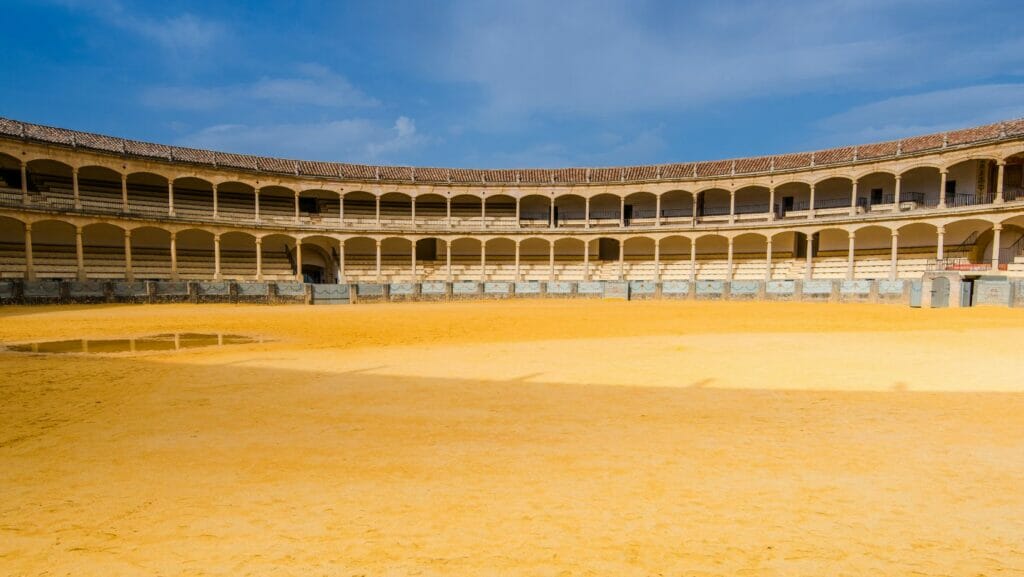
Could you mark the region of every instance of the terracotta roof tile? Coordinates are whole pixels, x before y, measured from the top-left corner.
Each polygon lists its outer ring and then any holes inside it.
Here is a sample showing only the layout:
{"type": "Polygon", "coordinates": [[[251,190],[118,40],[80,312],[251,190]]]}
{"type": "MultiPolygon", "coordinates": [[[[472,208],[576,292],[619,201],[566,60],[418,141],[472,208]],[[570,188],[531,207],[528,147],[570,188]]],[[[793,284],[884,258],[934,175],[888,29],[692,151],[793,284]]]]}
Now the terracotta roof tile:
{"type": "Polygon", "coordinates": [[[347,178],[354,178],[364,180],[375,180],[377,177],[377,167],[368,165],[352,164],[344,163],[342,167],[343,176],[347,178]]]}
{"type": "Polygon", "coordinates": [[[621,180],[622,174],[622,168],[618,167],[605,167],[603,168],[595,168],[591,169],[590,178],[590,182],[596,183],[617,182],[621,180]]]}
{"type": "Polygon", "coordinates": [[[340,176],[340,165],[336,163],[316,161],[299,161],[299,174],[309,176],[336,177],[340,176]]]}
{"type": "Polygon", "coordinates": [[[768,171],[771,167],[771,157],[756,157],[754,158],[737,159],[736,164],[736,174],[748,174],[768,171]]]}
{"type": "Polygon", "coordinates": [[[560,183],[586,183],[586,168],[562,168],[554,171],[554,181],[560,183]]]}
{"type": "Polygon", "coordinates": [[[857,156],[858,160],[886,157],[896,155],[898,142],[894,141],[886,142],[864,145],[857,147],[857,156]]]}
{"type": "Polygon", "coordinates": [[[948,145],[957,145],[987,140],[999,137],[1001,130],[1001,125],[997,123],[984,126],[976,127],[950,132],[948,134],[948,145]]]}
{"type": "Polygon", "coordinates": [[[722,176],[731,174],[732,165],[732,161],[728,160],[722,160],[720,161],[710,161],[697,163],[697,175],[701,177],[718,176],[722,176]]]}
{"type": "Polygon", "coordinates": [[[493,169],[485,171],[487,182],[504,183],[515,183],[516,179],[516,171],[511,169],[493,169]]]}
{"type": "Polygon", "coordinates": [[[942,133],[927,135],[906,138],[901,141],[901,149],[902,153],[911,153],[925,150],[938,149],[942,147],[944,138],[942,133]]]}
{"type": "Polygon", "coordinates": [[[131,140],[124,140],[125,151],[127,154],[144,157],[167,159],[171,159],[171,147],[164,145],[131,140]]]}
{"type": "Polygon", "coordinates": [[[262,171],[269,172],[289,174],[295,174],[295,161],[291,160],[268,157],[256,157],[257,168],[262,171]]]}
{"type": "Polygon", "coordinates": [[[693,178],[695,163],[674,163],[663,166],[662,177],[675,179],[682,178],[693,178]]]}
{"type": "Polygon", "coordinates": [[[216,165],[223,166],[251,170],[256,170],[256,158],[251,156],[230,153],[216,152],[215,155],[216,165]]]}
{"type": "Polygon", "coordinates": [[[811,165],[811,153],[796,153],[794,154],[779,155],[774,158],[774,166],[775,170],[788,170],[792,169],[805,168],[811,165]]]}
{"type": "Polygon", "coordinates": [[[520,181],[524,183],[550,183],[552,180],[552,171],[548,169],[523,169],[519,171],[520,181]]]}
{"type": "Polygon", "coordinates": [[[625,167],[625,179],[628,181],[646,181],[656,179],[660,167],[653,165],[643,165],[639,166],[625,167]]]}
{"type": "Polygon", "coordinates": [[[418,182],[423,182],[442,183],[447,182],[448,176],[448,169],[424,167],[416,167],[416,178],[418,182]]]}
{"type": "Polygon", "coordinates": [[[69,145],[74,145],[74,131],[37,125],[27,124],[24,125],[25,131],[25,137],[46,142],[69,145]]]}
{"type": "Polygon", "coordinates": [[[20,122],[4,118],[0,118],[0,134],[20,137],[22,136],[23,124],[20,122]]]}
{"type": "Polygon", "coordinates": [[[456,183],[482,183],[483,179],[483,175],[479,171],[471,169],[460,169],[455,168],[451,169],[448,169],[451,182],[456,183]]]}
{"type": "Polygon", "coordinates": [[[80,132],[75,135],[76,144],[80,147],[105,151],[110,152],[122,153],[124,148],[123,139],[96,134],[80,132]]]}
{"type": "Polygon", "coordinates": [[[1024,118],[1021,119],[1013,120],[1005,123],[1006,132],[1008,136],[1015,136],[1024,135],[1024,118]]]}
{"type": "Polygon", "coordinates": [[[847,162],[853,161],[855,148],[851,146],[823,150],[815,153],[815,165],[823,165],[847,162]]]}
{"type": "Polygon", "coordinates": [[[174,160],[196,163],[207,164],[214,164],[215,156],[213,151],[180,147],[174,147],[171,152],[174,160]]]}
{"type": "Polygon", "coordinates": [[[381,166],[380,171],[380,177],[382,180],[395,181],[412,181],[412,171],[411,167],[393,166],[381,166]]]}

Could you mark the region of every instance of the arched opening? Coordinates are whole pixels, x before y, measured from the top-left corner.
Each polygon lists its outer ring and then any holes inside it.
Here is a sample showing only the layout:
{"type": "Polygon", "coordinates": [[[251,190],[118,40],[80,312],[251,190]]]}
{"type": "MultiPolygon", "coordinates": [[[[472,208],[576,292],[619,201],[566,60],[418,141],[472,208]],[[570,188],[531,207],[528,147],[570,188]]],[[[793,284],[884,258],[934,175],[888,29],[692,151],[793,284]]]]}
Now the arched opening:
{"type": "Polygon", "coordinates": [[[504,194],[498,194],[485,197],[486,226],[489,228],[514,228],[517,226],[515,216],[516,205],[514,197],[504,194]]]}
{"type": "Polygon", "coordinates": [[[132,229],[131,236],[132,269],[135,280],[165,280],[171,278],[170,237],[170,231],[148,226],[132,229]]]}
{"type": "Polygon", "coordinates": [[[794,231],[783,231],[771,235],[772,245],[772,269],[769,278],[776,279],[781,279],[794,278],[798,275],[794,268],[794,262],[797,252],[797,247],[800,242],[801,235],[794,231]]]}
{"type": "Polygon", "coordinates": [[[300,192],[299,199],[300,222],[315,224],[329,223],[334,224],[339,223],[340,213],[340,200],[337,192],[324,189],[308,189],[300,192]]]}
{"type": "Polygon", "coordinates": [[[161,216],[167,215],[169,211],[168,179],[155,173],[141,172],[127,174],[126,181],[128,211],[132,213],[161,216]]]}
{"type": "Polygon", "coordinates": [[[868,210],[874,212],[892,212],[895,208],[894,204],[895,198],[895,175],[885,172],[875,172],[863,176],[858,179],[858,196],[864,196],[867,200],[868,210]]]}
{"type": "Polygon", "coordinates": [[[338,241],[332,238],[320,235],[314,235],[302,238],[301,247],[301,271],[303,282],[319,284],[337,282],[338,276],[338,241]]]}
{"type": "Polygon", "coordinates": [[[1005,158],[1005,163],[1003,179],[1003,197],[1005,201],[1011,201],[1024,200],[1024,153],[1019,153],[1005,158]]]}
{"type": "Polygon", "coordinates": [[[940,201],[940,191],[941,177],[939,169],[935,167],[921,166],[901,173],[901,205],[905,209],[937,206],[940,201]]]}
{"type": "Polygon", "coordinates": [[[446,199],[443,195],[437,194],[430,193],[417,196],[415,201],[416,207],[416,225],[429,228],[441,228],[445,226],[445,221],[447,213],[446,199]]]}
{"type": "Polygon", "coordinates": [[[589,219],[591,227],[618,227],[620,224],[620,215],[622,199],[618,196],[610,193],[603,193],[591,197],[589,219]]]}
{"type": "Polygon", "coordinates": [[[0,152],[0,205],[13,206],[22,206],[21,177],[21,165],[20,160],[12,156],[0,152]]]}
{"type": "Polygon", "coordinates": [[[261,279],[275,281],[292,281],[296,279],[295,240],[292,236],[280,234],[272,234],[261,237],[260,247],[262,270],[261,279]]]}
{"type": "Polygon", "coordinates": [[[389,237],[381,240],[381,282],[389,282],[414,281],[412,269],[412,262],[414,243],[409,239],[398,237],[389,237]]]}
{"type": "Polygon", "coordinates": [[[117,279],[126,277],[125,236],[125,229],[106,223],[97,223],[84,226],[82,232],[83,258],[86,278],[93,279],[117,279]]]}
{"type": "Polygon", "coordinates": [[[1015,216],[1002,221],[1000,263],[1006,264],[1010,270],[1017,272],[1024,271],[1024,216],[1015,216]]]}
{"type": "Polygon", "coordinates": [[[412,216],[412,197],[408,194],[397,192],[388,192],[380,196],[380,203],[381,223],[385,226],[407,226],[411,220],[412,216]]]}
{"type": "Polygon", "coordinates": [[[661,207],[661,215],[663,223],[672,224],[688,222],[692,219],[693,213],[693,196],[690,192],[683,190],[673,190],[662,194],[661,207]]]}
{"type": "Polygon", "coordinates": [[[673,235],[661,239],[659,246],[659,255],[661,263],[661,280],[684,280],[689,278],[690,264],[691,242],[689,238],[681,235],[673,235]]]}
{"type": "Polygon", "coordinates": [[[657,207],[657,197],[653,193],[641,191],[629,194],[625,197],[623,221],[626,226],[634,225],[637,226],[652,226],[655,222],[657,207]]]}
{"type": "Polygon", "coordinates": [[[777,186],[775,196],[776,202],[779,206],[779,214],[784,218],[807,218],[810,214],[810,185],[803,182],[787,182],[777,186]]]}
{"type": "Polygon", "coordinates": [[[8,217],[0,216],[0,279],[23,278],[25,273],[25,227],[22,221],[8,217]]]}
{"type": "Polygon", "coordinates": [[[248,280],[255,279],[257,274],[256,265],[256,239],[254,235],[238,231],[234,231],[221,234],[221,278],[232,280],[248,280]]]}
{"type": "Polygon", "coordinates": [[[261,221],[267,222],[294,223],[296,219],[296,211],[295,192],[287,187],[276,186],[265,186],[260,188],[258,212],[261,221]]]}
{"type": "Polygon", "coordinates": [[[557,226],[561,227],[578,228],[584,228],[586,219],[586,201],[583,196],[575,194],[564,194],[555,198],[555,215],[557,226]]]}
{"type": "Polygon", "coordinates": [[[376,242],[373,238],[361,237],[355,237],[344,240],[345,266],[345,278],[351,282],[372,282],[376,280],[376,242]]]}
{"type": "Polygon", "coordinates": [[[206,219],[213,216],[213,184],[205,180],[193,177],[182,177],[174,180],[174,201],[175,213],[180,216],[206,219]]]}
{"type": "Polygon", "coordinates": [[[486,251],[486,279],[494,281],[506,281],[510,282],[515,280],[515,242],[508,238],[494,238],[486,241],[485,245],[486,251]]]}
{"type": "Polygon", "coordinates": [[[562,281],[585,281],[584,259],[585,243],[582,239],[572,238],[562,238],[554,241],[555,259],[555,280],[562,281]]]}
{"type": "Polygon", "coordinates": [[[872,225],[860,228],[855,231],[855,255],[854,278],[861,279],[885,279],[891,277],[891,260],[892,230],[885,227],[872,225]]]}
{"type": "Polygon", "coordinates": [[[28,162],[26,172],[28,193],[31,202],[41,204],[51,208],[70,209],[75,207],[72,180],[72,167],[64,163],[47,159],[36,159],[28,162]]]}
{"type": "Polygon", "coordinates": [[[466,194],[459,194],[451,198],[451,204],[452,226],[463,228],[480,227],[483,223],[481,213],[481,198],[477,196],[466,194]]]}
{"type": "Polygon", "coordinates": [[[452,269],[452,280],[457,281],[479,281],[482,277],[483,273],[480,260],[482,244],[479,239],[463,237],[451,241],[452,269]]]}
{"type": "Polygon", "coordinates": [[[698,197],[698,214],[702,222],[718,222],[727,221],[730,213],[731,200],[729,191],[722,188],[711,188],[699,192],[698,197]]]}
{"type": "Polygon", "coordinates": [[[945,193],[947,206],[956,207],[990,203],[994,201],[998,168],[994,160],[986,158],[977,158],[959,162],[948,167],[945,193]]]}
{"type": "Polygon", "coordinates": [[[519,226],[529,228],[537,228],[548,227],[550,223],[551,202],[549,198],[545,196],[537,194],[529,194],[520,198],[520,211],[519,226]]]}
{"type": "Polygon", "coordinates": [[[523,279],[529,281],[535,281],[548,280],[550,276],[550,245],[547,239],[533,237],[524,239],[520,243],[520,274],[523,279]]]}
{"type": "Polygon", "coordinates": [[[352,191],[344,194],[343,199],[345,225],[353,227],[376,227],[376,196],[368,192],[362,191],[352,191]]]}
{"type": "Polygon", "coordinates": [[[852,191],[852,180],[845,177],[831,177],[815,183],[815,213],[820,216],[835,215],[848,215],[850,210],[852,191]]]}
{"type": "Polygon", "coordinates": [[[245,183],[231,181],[220,183],[217,188],[218,206],[218,214],[221,219],[239,222],[252,222],[256,218],[255,195],[255,188],[245,183]]]}
{"type": "Polygon", "coordinates": [[[736,219],[741,221],[762,220],[767,220],[769,211],[769,188],[762,186],[748,186],[736,190],[735,197],[735,209],[736,219]]]}
{"type": "Polygon", "coordinates": [[[193,279],[198,280],[214,278],[215,272],[214,241],[214,235],[210,232],[198,229],[187,229],[177,233],[176,238],[178,277],[184,279],[193,279]]]}
{"type": "Polygon", "coordinates": [[[121,173],[105,167],[97,166],[86,166],[80,168],[78,174],[80,202],[83,209],[111,213],[118,213],[124,211],[121,182],[121,173]]]}
{"type": "Polygon", "coordinates": [[[655,243],[654,239],[646,237],[634,237],[623,240],[623,254],[624,258],[622,276],[623,280],[654,280],[657,274],[654,261],[654,251],[655,243]]]}
{"type": "Polygon", "coordinates": [[[620,241],[616,238],[602,237],[589,240],[589,276],[591,280],[613,281],[619,278],[620,241]]]}
{"type": "Polygon", "coordinates": [[[766,256],[767,241],[765,237],[758,233],[744,233],[733,238],[733,262],[732,279],[737,280],[746,280],[763,279],[766,275],[766,256]]]}
{"type": "Polygon", "coordinates": [[[831,278],[844,279],[849,276],[849,232],[843,229],[835,228],[830,228],[815,232],[812,243],[814,251],[813,270],[813,278],[820,279],[827,279],[831,278]]]}
{"type": "Polygon", "coordinates": [[[51,220],[46,220],[33,223],[32,228],[32,246],[35,275],[37,279],[72,279],[76,277],[78,269],[76,237],[76,227],[66,222],[51,220]]]}
{"type": "Polygon", "coordinates": [[[695,243],[697,256],[696,271],[697,278],[708,280],[724,280],[729,276],[728,261],[728,238],[714,233],[696,238],[695,243]]]}

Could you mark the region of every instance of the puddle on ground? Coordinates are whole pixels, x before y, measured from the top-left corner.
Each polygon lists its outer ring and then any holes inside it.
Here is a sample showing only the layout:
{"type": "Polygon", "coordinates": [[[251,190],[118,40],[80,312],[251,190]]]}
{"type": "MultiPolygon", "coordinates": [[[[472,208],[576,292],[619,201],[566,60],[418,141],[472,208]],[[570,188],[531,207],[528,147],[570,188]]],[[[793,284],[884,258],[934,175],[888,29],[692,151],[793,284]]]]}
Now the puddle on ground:
{"type": "Polygon", "coordinates": [[[169,351],[260,342],[264,342],[264,338],[232,334],[208,333],[167,333],[140,337],[115,339],[79,339],[46,341],[9,345],[3,347],[6,351],[33,353],[54,354],[82,353],[91,354],[130,353],[140,353],[158,351],[169,351]]]}

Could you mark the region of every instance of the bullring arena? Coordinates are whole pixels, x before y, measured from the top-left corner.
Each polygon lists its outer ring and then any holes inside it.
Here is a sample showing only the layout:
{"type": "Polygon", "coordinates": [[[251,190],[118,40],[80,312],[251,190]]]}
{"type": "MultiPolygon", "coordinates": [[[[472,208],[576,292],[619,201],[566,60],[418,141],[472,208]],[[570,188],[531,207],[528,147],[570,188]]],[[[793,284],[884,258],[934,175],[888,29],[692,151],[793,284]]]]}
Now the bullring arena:
{"type": "Polygon", "coordinates": [[[285,160],[167,146],[0,119],[0,382],[0,565],[3,574],[202,575],[1009,575],[1024,572],[1024,439],[1020,344],[1024,335],[1024,119],[868,145],[759,158],[614,168],[486,170],[397,167],[285,160]]]}

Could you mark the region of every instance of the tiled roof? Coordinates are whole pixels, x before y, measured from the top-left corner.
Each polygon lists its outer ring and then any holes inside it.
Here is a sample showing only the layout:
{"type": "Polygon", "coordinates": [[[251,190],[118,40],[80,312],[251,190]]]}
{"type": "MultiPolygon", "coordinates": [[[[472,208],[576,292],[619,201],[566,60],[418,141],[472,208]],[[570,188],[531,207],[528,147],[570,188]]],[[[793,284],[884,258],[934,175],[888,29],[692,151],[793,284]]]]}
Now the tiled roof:
{"type": "Polygon", "coordinates": [[[1024,136],[1024,118],[954,131],[911,137],[900,140],[809,152],[728,160],[619,167],[540,169],[481,169],[379,166],[329,162],[301,161],[268,157],[261,157],[150,143],[27,123],[0,117],[0,137],[22,139],[101,152],[169,161],[273,173],[387,182],[537,184],[646,182],[661,179],[684,179],[756,174],[892,157],[1007,138],[1017,139],[1024,136]]]}

